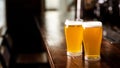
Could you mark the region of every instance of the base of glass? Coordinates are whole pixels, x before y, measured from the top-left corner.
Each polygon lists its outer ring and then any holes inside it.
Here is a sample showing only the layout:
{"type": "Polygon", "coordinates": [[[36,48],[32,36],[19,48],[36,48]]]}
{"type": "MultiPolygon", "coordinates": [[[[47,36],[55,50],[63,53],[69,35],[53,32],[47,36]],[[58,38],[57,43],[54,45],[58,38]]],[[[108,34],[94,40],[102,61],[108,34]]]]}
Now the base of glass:
{"type": "Polygon", "coordinates": [[[99,61],[101,59],[100,56],[85,56],[85,60],[90,61],[99,61]]]}
{"type": "Polygon", "coordinates": [[[67,52],[67,55],[70,56],[78,56],[82,55],[82,52],[67,52]]]}

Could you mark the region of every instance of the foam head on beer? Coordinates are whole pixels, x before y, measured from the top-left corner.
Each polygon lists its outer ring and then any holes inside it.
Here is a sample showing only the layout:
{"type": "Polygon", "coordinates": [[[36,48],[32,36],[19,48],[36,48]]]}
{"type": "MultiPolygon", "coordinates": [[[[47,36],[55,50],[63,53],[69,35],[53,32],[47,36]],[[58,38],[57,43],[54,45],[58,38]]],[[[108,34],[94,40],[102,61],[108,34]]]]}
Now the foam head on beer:
{"type": "Polygon", "coordinates": [[[80,21],[70,20],[66,20],[65,23],[65,25],[82,25],[82,20],[80,21]]]}
{"type": "Polygon", "coordinates": [[[83,25],[84,28],[89,27],[101,27],[102,26],[102,22],[98,21],[86,21],[88,22],[84,22],[83,25]]]}

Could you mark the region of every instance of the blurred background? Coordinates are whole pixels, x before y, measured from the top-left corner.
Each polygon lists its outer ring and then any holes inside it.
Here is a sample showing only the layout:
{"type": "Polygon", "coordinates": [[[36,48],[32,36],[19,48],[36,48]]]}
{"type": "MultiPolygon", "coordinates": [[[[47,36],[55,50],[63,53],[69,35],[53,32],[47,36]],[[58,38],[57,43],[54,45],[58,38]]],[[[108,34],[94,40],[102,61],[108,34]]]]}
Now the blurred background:
{"type": "MultiPolygon", "coordinates": [[[[49,63],[47,59],[46,51],[44,46],[45,44],[42,39],[41,34],[39,30],[39,28],[43,27],[43,24],[46,24],[47,29],[45,30],[51,30],[55,28],[62,24],[63,25],[65,21],[65,19],[70,18],[76,19],[77,17],[77,0],[0,0],[0,45],[1,56],[0,61],[3,66],[6,66],[12,68],[19,68],[23,66],[21,65],[25,65],[27,67],[31,67],[31,65],[35,68],[35,66],[37,66],[36,68],[39,68],[43,66],[43,68],[50,68],[49,63]],[[58,25],[58,26],[54,26],[51,24],[55,24],[58,25]]],[[[86,21],[91,20],[95,20],[102,21],[103,25],[103,34],[104,38],[109,40],[109,41],[113,43],[117,43],[120,42],[120,24],[119,26],[120,20],[120,0],[81,0],[81,7],[80,14],[81,12],[80,18],[84,19],[86,21]]]]}

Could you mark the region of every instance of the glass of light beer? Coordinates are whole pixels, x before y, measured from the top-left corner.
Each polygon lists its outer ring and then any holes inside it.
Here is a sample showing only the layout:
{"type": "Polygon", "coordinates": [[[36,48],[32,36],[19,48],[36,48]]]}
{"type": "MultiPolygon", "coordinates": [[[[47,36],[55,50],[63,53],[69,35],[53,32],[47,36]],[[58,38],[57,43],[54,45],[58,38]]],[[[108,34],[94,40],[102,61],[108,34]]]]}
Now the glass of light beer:
{"type": "Polygon", "coordinates": [[[68,19],[65,21],[65,28],[64,26],[66,40],[67,48],[67,55],[72,56],[78,56],[82,54],[82,43],[83,37],[83,33],[82,20],[77,21],[68,19]]]}
{"type": "Polygon", "coordinates": [[[83,40],[84,46],[85,56],[85,60],[100,60],[100,51],[101,47],[102,35],[102,22],[98,21],[86,21],[88,22],[84,22],[83,25],[84,30],[83,33],[83,40]]]}

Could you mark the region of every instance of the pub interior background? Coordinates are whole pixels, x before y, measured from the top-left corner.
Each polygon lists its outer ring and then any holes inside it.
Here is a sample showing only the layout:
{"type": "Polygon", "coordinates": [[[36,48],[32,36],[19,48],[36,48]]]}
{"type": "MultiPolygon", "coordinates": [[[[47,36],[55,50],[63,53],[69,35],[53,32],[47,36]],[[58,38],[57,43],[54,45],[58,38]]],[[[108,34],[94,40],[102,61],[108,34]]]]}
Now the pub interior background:
{"type": "MultiPolygon", "coordinates": [[[[53,24],[62,25],[60,24],[64,25],[64,23],[65,19],[69,18],[73,18],[76,19],[76,10],[77,0],[5,0],[0,0],[5,2],[5,9],[6,15],[5,20],[7,21],[3,24],[7,25],[3,27],[7,28],[7,29],[4,35],[0,37],[3,38],[2,44],[0,44],[4,46],[0,46],[0,51],[3,52],[0,56],[2,56],[0,59],[1,64],[0,66],[6,66],[10,68],[20,68],[24,66],[31,68],[41,68],[39,67],[46,68],[50,68],[49,63],[47,59],[46,51],[44,45],[45,45],[40,34],[39,28],[40,27],[47,22],[46,27],[48,27],[47,30],[51,30],[50,29],[58,26],[53,26],[51,25],[53,24]],[[37,25],[36,23],[37,21],[37,25]],[[4,61],[5,59],[5,63],[4,61]]],[[[120,41],[120,24],[119,26],[120,18],[120,0],[82,0],[81,17],[83,19],[86,21],[87,20],[97,20],[102,21],[104,30],[103,29],[103,34],[104,38],[108,40],[112,43],[119,43],[120,41]]],[[[0,29],[1,30],[3,30],[3,28],[0,29]]],[[[0,7],[1,9],[1,4],[0,7]]]]}

